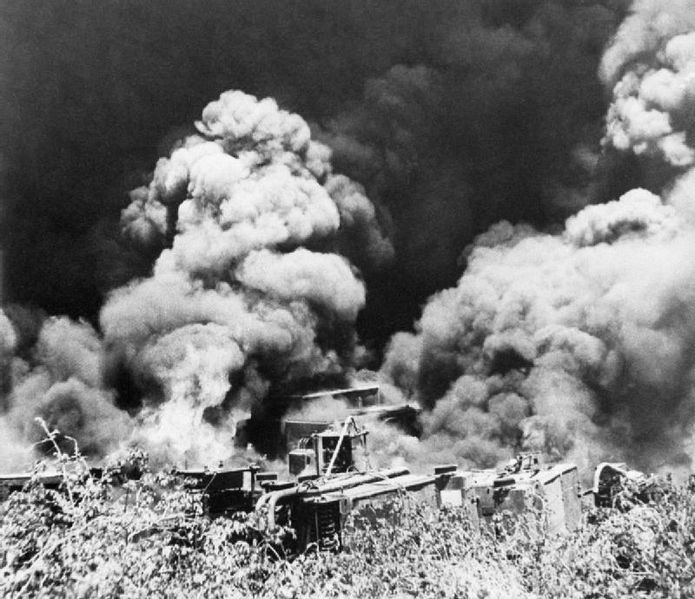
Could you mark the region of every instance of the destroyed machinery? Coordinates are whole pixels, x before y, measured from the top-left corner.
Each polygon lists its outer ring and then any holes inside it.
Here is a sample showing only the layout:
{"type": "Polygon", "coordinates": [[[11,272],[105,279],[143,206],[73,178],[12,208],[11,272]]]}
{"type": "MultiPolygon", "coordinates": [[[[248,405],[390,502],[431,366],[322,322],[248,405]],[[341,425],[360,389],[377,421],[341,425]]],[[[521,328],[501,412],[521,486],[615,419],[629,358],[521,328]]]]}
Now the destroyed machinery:
{"type": "MultiPolygon", "coordinates": [[[[278,430],[288,458],[289,477],[281,481],[277,473],[260,471],[256,466],[237,469],[202,470],[180,469],[176,471],[186,486],[201,497],[209,515],[213,517],[256,510],[265,514],[269,529],[279,526],[291,527],[295,532],[289,552],[300,552],[312,547],[322,550],[336,550],[342,548],[342,532],[347,516],[356,511],[376,513],[384,503],[401,494],[413,495],[440,508],[456,507],[464,510],[474,530],[497,513],[522,514],[530,509],[543,514],[546,531],[551,534],[574,530],[580,523],[583,501],[592,497],[596,506],[615,506],[627,484],[638,489],[638,497],[646,501],[654,498],[655,481],[637,472],[627,470],[624,465],[604,463],[597,468],[593,488],[585,494],[581,492],[577,467],[571,464],[542,465],[536,454],[524,454],[501,470],[461,470],[455,465],[435,466],[431,474],[413,474],[407,468],[377,469],[370,466],[366,429],[357,422],[366,413],[404,428],[415,427],[417,409],[410,406],[383,406],[377,386],[302,396],[304,402],[328,395],[346,400],[351,407],[342,423],[316,420],[300,420],[281,417],[271,424],[278,430]]],[[[31,478],[30,474],[0,475],[0,497],[21,489],[31,478]]],[[[46,486],[60,488],[60,473],[45,473],[32,480],[46,486]]],[[[89,474],[99,476],[96,469],[89,474]]]]}

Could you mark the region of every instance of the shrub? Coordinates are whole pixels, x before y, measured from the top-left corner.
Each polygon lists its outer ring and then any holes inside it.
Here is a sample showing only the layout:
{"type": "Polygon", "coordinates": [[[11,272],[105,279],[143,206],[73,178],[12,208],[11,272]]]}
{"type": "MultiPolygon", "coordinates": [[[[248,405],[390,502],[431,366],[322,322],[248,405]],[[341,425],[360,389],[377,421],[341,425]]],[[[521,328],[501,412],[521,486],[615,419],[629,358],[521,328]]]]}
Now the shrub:
{"type": "Polygon", "coordinates": [[[344,532],[345,550],[339,554],[311,552],[289,559],[282,551],[283,530],[264,532],[263,514],[244,514],[211,520],[204,516],[198,495],[184,488],[174,476],[147,472],[145,455],[134,453],[106,469],[101,477],[87,477],[87,467],[80,456],[57,455],[65,480],[62,489],[55,492],[34,483],[0,504],[0,595],[10,597],[286,597],[426,597],[448,598],[540,597],[599,598],[608,597],[695,597],[695,495],[687,488],[664,484],[653,502],[641,503],[626,489],[621,509],[592,509],[576,533],[554,537],[544,534],[541,521],[534,513],[522,518],[502,513],[480,531],[472,528],[463,511],[455,509],[438,510],[404,496],[394,498],[377,518],[356,514],[348,518],[344,532]],[[119,476],[138,465],[140,480],[126,480],[119,476]]]}

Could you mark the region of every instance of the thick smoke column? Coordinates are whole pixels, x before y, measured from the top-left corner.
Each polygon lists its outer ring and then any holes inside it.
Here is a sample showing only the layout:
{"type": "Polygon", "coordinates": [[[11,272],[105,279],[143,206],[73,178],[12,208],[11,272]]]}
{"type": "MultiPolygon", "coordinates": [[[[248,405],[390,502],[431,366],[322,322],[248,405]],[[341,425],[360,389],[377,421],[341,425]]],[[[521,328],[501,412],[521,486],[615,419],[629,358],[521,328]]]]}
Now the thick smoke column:
{"type": "Polygon", "coordinates": [[[413,451],[467,459],[476,464],[490,465],[520,449],[539,450],[552,457],[569,457],[586,467],[602,459],[624,459],[647,469],[689,467],[693,456],[693,427],[695,423],[695,284],[694,171],[685,171],[695,156],[692,141],[694,99],[690,91],[693,60],[694,2],[637,2],[603,57],[602,75],[613,91],[604,142],[616,150],[638,154],[647,168],[659,172],[664,188],[662,198],[644,189],[632,189],[616,201],[588,207],[566,221],[562,234],[542,234],[529,227],[501,222],[476,239],[466,252],[467,267],[456,287],[436,294],[427,304],[414,333],[398,333],[391,342],[382,373],[429,408],[424,441],[413,451]]]}
{"type": "Polygon", "coordinates": [[[204,462],[229,456],[235,429],[235,411],[247,409],[273,392],[316,380],[340,380],[359,357],[353,326],[365,299],[365,287],[347,259],[330,250],[341,245],[341,237],[356,234],[373,242],[367,253],[375,259],[388,259],[392,249],[380,233],[373,207],[355,184],[331,171],[329,148],[312,140],[308,125],[300,116],[279,109],[275,102],[232,90],[207,106],[196,126],[200,134],[190,136],[158,163],[149,186],[133,191],[131,205],[122,212],[123,233],[143,247],[166,243],[154,266],[152,276],[112,292],[100,316],[107,351],[132,374],[142,406],[137,435],[142,442],[172,459],[204,462]]]}

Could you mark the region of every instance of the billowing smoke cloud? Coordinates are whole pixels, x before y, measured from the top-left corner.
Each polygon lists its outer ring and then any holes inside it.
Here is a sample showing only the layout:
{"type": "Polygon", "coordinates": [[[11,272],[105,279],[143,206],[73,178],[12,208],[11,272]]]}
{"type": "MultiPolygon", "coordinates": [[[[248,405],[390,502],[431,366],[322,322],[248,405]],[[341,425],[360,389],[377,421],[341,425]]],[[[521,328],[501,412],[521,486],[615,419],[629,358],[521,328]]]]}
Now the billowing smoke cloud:
{"type": "Polygon", "coordinates": [[[631,14],[620,27],[613,43],[602,59],[601,74],[604,81],[613,87],[613,101],[608,112],[605,142],[620,150],[629,150],[639,155],[658,156],[670,165],[681,167],[692,165],[695,160],[695,154],[691,146],[693,133],[693,96],[695,92],[695,2],[684,0],[670,1],[642,0],[634,3],[631,14]]]}
{"type": "MultiPolygon", "coordinates": [[[[136,6],[128,2],[82,4],[29,0],[6,7],[2,21],[3,112],[1,173],[7,289],[11,301],[36,304],[50,313],[88,318],[95,326],[107,292],[137,277],[147,276],[163,247],[170,243],[184,178],[175,175],[201,152],[221,150],[195,140],[169,157],[169,145],[207,102],[229,88],[278,99],[279,104],[303,115],[319,140],[334,148],[334,165],[352,181],[335,176],[325,184],[344,222],[352,226],[331,239],[334,246],[364,273],[371,298],[357,325],[361,336],[377,350],[392,333],[409,326],[423,301],[436,290],[454,283],[459,273],[458,256],[472,238],[500,219],[537,223],[559,222],[602,192],[592,188],[606,104],[596,70],[604,46],[622,18],[628,0],[508,0],[369,2],[302,0],[296,3],[159,0],[136,6]],[[129,202],[122,192],[141,186],[159,155],[170,161],[169,169],[158,169],[158,192],[134,194],[129,237],[120,239],[120,212],[129,202]],[[384,226],[381,232],[368,224],[376,219],[384,226]]],[[[321,156],[306,157],[306,164],[323,162],[321,156]]]]}
{"type": "Polygon", "coordinates": [[[344,251],[367,268],[390,261],[394,252],[379,224],[378,214],[360,186],[331,168],[331,149],[311,139],[310,126],[299,116],[280,109],[275,102],[231,90],[207,106],[196,126],[198,132],[175,143],[169,155],[159,160],[148,184],[133,190],[121,216],[122,233],[135,253],[158,256],[149,277],[137,279],[111,292],[101,312],[101,337],[89,324],[13,306],[0,316],[0,353],[3,389],[1,425],[6,434],[4,465],[26,463],[47,444],[37,417],[62,434],[56,440],[68,452],[77,444],[83,453],[94,459],[132,443],[146,448],[155,460],[194,465],[231,457],[238,420],[252,409],[282,393],[317,384],[346,384],[345,376],[364,356],[354,330],[357,315],[364,306],[367,293],[358,271],[340,252],[344,251]]]}
{"type": "Polygon", "coordinates": [[[624,459],[647,469],[689,467],[693,457],[695,354],[695,272],[691,258],[695,249],[693,210],[695,171],[684,171],[692,164],[693,148],[691,136],[693,99],[688,91],[693,2],[662,3],[637,1],[602,60],[602,76],[613,91],[604,141],[616,150],[639,155],[646,166],[661,172],[662,198],[644,189],[633,189],[615,201],[587,207],[566,221],[563,232],[554,235],[502,221],[480,236],[464,253],[467,266],[456,287],[435,294],[425,307],[414,332],[394,335],[382,370],[384,375],[429,408],[422,445],[415,445],[412,452],[489,466],[521,449],[541,451],[552,458],[568,457],[587,467],[602,459],[624,459]]]}
{"type": "Polygon", "coordinates": [[[620,458],[653,467],[684,452],[684,443],[695,420],[692,392],[695,358],[691,349],[695,340],[695,271],[690,258],[695,247],[694,231],[674,209],[646,190],[633,190],[614,203],[590,207],[568,220],[563,235],[551,236],[501,223],[479,238],[469,251],[468,266],[457,287],[437,294],[424,310],[415,335],[403,333],[393,338],[383,371],[431,408],[426,425],[426,437],[433,450],[489,466],[521,449],[541,451],[554,458],[570,456],[586,467],[603,458],[620,458]]]}
{"type": "Polygon", "coordinates": [[[230,456],[238,413],[277,392],[316,380],[340,380],[359,356],[353,325],[365,301],[365,287],[346,257],[328,252],[356,227],[357,234],[376,241],[370,255],[386,260],[392,251],[380,231],[374,208],[356,185],[332,172],[329,149],[311,139],[309,127],[300,116],[279,109],[276,102],[231,90],[206,107],[196,127],[200,133],[189,137],[158,163],[150,184],[131,193],[132,204],[122,212],[123,232],[143,247],[165,242],[151,276],[112,292],[100,315],[106,348],[132,373],[142,404],[138,437],[171,460],[205,462],[230,456]]]}
{"type": "Polygon", "coordinates": [[[604,49],[627,10],[628,1],[562,2],[535,0],[330,5],[312,0],[278,8],[277,3],[192,3],[174,1],[134,8],[126,3],[74,9],[69,3],[11,8],[4,37],[18,60],[9,62],[3,159],[5,239],[11,298],[99,322],[102,339],[84,322],[48,319],[33,326],[15,310],[3,339],[3,425],[28,442],[36,441],[33,416],[41,416],[96,455],[130,438],[173,460],[195,462],[226,456],[240,415],[290,390],[340,382],[366,355],[355,334],[376,348],[396,330],[408,328],[422,300],[437,290],[459,283],[428,301],[415,332],[395,334],[381,374],[426,406],[424,442],[377,430],[384,451],[431,461],[452,458],[488,466],[521,447],[589,462],[601,456],[624,457],[648,466],[677,459],[689,435],[692,324],[689,257],[695,213],[692,204],[691,2],[636,2],[605,54],[604,49]],[[191,121],[205,101],[232,87],[275,98],[307,119],[241,92],[227,92],[206,107],[195,127],[171,133],[171,126],[191,121]]]}
{"type": "Polygon", "coordinates": [[[52,451],[52,444],[48,441],[46,432],[36,420],[41,418],[50,431],[58,430],[60,434],[55,440],[65,452],[73,453],[76,443],[82,453],[90,457],[100,457],[117,449],[130,434],[131,426],[128,416],[114,405],[115,393],[106,386],[103,377],[104,354],[101,342],[93,328],[84,322],[77,323],[64,318],[50,318],[40,322],[38,336],[27,355],[22,358],[18,352],[23,341],[18,332],[21,323],[9,320],[4,313],[0,315],[2,342],[2,364],[4,381],[3,411],[0,415],[0,426],[4,432],[1,462],[4,468],[28,464],[43,451],[52,451]]]}
{"type": "Polygon", "coordinates": [[[362,102],[324,124],[324,140],[335,149],[335,164],[365,185],[370,198],[389,215],[396,254],[393,269],[366,276],[371,295],[363,320],[367,336],[384,339],[385,328],[406,328],[424,299],[437,290],[455,283],[460,271],[459,255],[475,236],[500,219],[543,226],[560,222],[589,203],[610,199],[613,188],[622,184],[620,175],[614,175],[607,156],[601,156],[600,140],[606,106],[596,69],[604,46],[621,14],[621,3],[527,2],[519,3],[461,2],[460,14],[439,25],[435,43],[427,44],[423,56],[395,65],[380,76],[366,81],[362,102]]]}

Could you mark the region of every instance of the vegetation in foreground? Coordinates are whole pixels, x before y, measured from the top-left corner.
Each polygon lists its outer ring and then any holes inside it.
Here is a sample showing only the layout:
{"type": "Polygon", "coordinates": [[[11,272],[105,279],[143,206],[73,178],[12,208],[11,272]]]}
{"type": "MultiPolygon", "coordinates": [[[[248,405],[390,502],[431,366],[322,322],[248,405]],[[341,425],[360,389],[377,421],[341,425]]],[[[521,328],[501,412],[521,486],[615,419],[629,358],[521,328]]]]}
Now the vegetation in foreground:
{"type": "Polygon", "coordinates": [[[85,477],[80,459],[60,457],[67,476],[66,488],[59,493],[35,485],[0,504],[0,595],[10,597],[284,597],[432,597],[443,598],[546,597],[595,598],[618,597],[695,597],[695,494],[686,487],[666,485],[657,504],[631,503],[628,490],[622,498],[625,510],[590,510],[579,531],[566,537],[546,538],[536,517],[520,518],[504,514],[482,532],[472,531],[461,510],[440,511],[402,496],[389,504],[388,515],[371,522],[360,516],[351,518],[345,534],[346,550],[337,554],[312,552],[287,560],[280,543],[287,530],[263,533],[262,515],[243,515],[211,521],[202,514],[200,499],[169,475],[145,473],[141,480],[112,485],[122,463],[98,480],[85,477]]]}

